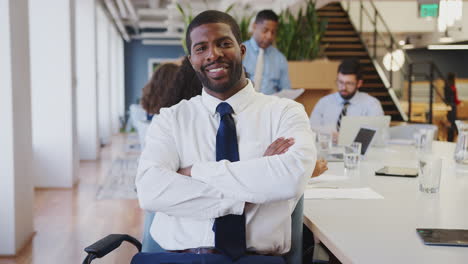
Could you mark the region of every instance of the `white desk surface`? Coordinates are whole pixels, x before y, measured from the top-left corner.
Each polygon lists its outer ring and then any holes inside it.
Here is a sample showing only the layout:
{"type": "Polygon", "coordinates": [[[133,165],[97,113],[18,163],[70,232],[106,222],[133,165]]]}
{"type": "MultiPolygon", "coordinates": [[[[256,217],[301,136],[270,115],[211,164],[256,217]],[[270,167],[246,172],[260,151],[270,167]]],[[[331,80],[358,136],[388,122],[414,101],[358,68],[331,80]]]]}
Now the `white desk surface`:
{"type": "MultiPolygon", "coordinates": [[[[433,152],[443,157],[443,165],[440,192],[436,194],[429,194],[421,193],[418,189],[418,178],[375,176],[374,171],[386,165],[395,165],[413,167],[417,167],[415,150],[410,146],[389,146],[384,149],[371,149],[358,172],[351,173],[348,181],[319,183],[326,186],[353,187],[370,187],[385,197],[380,200],[305,200],[304,215],[305,224],[314,232],[315,236],[331,250],[343,264],[352,263],[362,264],[411,263],[437,264],[444,263],[468,263],[468,247],[455,247],[425,246],[416,232],[416,228],[439,228],[468,229],[468,174],[461,174],[454,169],[453,153],[456,144],[443,142],[434,142],[433,152]]],[[[334,173],[343,173],[343,162],[338,163],[329,163],[330,171],[334,173]]]]}

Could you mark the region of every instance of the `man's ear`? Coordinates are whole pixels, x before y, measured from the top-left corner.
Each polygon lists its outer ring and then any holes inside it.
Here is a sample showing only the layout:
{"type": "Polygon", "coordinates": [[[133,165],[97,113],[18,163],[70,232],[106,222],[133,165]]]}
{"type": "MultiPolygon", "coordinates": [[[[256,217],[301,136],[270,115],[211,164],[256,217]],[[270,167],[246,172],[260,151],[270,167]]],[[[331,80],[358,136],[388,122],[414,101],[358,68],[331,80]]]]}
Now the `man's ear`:
{"type": "Polygon", "coordinates": [[[246,52],[247,49],[245,45],[244,44],[240,44],[241,56],[242,59],[244,59],[246,52]]]}
{"type": "Polygon", "coordinates": [[[359,89],[363,84],[363,80],[358,80],[357,85],[357,89],[359,89]]]}
{"type": "Polygon", "coordinates": [[[191,54],[187,55],[187,57],[193,69],[193,64],[191,59],[191,55],[189,55],[191,54]]]}

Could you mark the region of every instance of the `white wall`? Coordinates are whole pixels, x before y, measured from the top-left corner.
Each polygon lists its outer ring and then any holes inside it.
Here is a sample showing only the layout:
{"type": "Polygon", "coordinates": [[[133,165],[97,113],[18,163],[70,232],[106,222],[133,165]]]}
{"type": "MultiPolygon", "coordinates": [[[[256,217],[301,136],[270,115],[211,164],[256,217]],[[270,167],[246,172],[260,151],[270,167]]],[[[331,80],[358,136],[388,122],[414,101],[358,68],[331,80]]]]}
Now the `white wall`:
{"type": "Polygon", "coordinates": [[[109,55],[110,83],[111,105],[111,120],[112,134],[115,134],[119,132],[119,92],[118,68],[117,61],[118,61],[117,44],[119,37],[118,33],[114,26],[111,26],[110,31],[109,40],[110,38],[109,49],[109,55]]]}
{"type": "Polygon", "coordinates": [[[75,129],[74,96],[74,77],[73,36],[74,32],[73,13],[74,0],[43,0],[39,1],[30,1],[29,15],[30,21],[31,71],[32,96],[33,144],[35,168],[34,169],[37,174],[36,187],[72,187],[77,178],[76,133],[75,129]]]}
{"type": "Polygon", "coordinates": [[[30,91],[30,73],[28,23],[28,0],[0,0],[0,35],[2,39],[0,44],[0,122],[2,129],[0,136],[0,156],[2,160],[0,166],[0,255],[14,255],[24,246],[33,233],[33,201],[32,150],[30,91]]]}
{"type": "Polygon", "coordinates": [[[76,2],[76,42],[77,88],[76,92],[77,96],[77,122],[80,160],[96,160],[99,156],[98,114],[97,107],[98,103],[97,94],[97,85],[96,76],[97,66],[96,35],[96,0],[80,0],[76,2]]]}
{"type": "MultiPolygon", "coordinates": [[[[430,20],[418,17],[418,6],[417,1],[377,1],[379,2],[374,2],[377,9],[381,14],[385,22],[393,33],[406,32],[433,32],[437,28],[436,20],[430,20]]],[[[359,1],[351,1],[351,5],[349,11],[349,15],[357,29],[359,30],[359,1]]],[[[367,18],[362,21],[368,21],[363,24],[363,31],[368,32],[374,29],[367,18]]],[[[369,1],[364,1],[363,3],[367,10],[373,10],[369,1]]],[[[381,26],[378,27],[379,31],[384,29],[379,20],[378,22],[381,26]]],[[[343,6],[346,7],[348,3],[344,1],[343,6]]],[[[373,20],[373,13],[371,13],[372,17],[373,20]]]]}
{"type": "Polygon", "coordinates": [[[110,92],[109,55],[110,29],[112,26],[109,21],[101,6],[97,5],[96,13],[97,33],[97,73],[98,95],[98,122],[100,143],[105,144],[109,144],[111,139],[112,132],[111,117],[111,99],[110,92]]]}
{"type": "MultiPolygon", "coordinates": [[[[438,32],[437,25],[437,19],[433,19],[419,18],[418,7],[417,1],[374,1],[375,5],[385,21],[392,33],[427,33],[431,36],[424,36],[424,42],[429,43],[438,42],[443,33],[438,32]]],[[[454,29],[449,30],[449,34],[456,41],[468,40],[468,18],[466,17],[468,14],[468,2],[464,0],[463,7],[463,12],[464,18],[459,24],[462,30],[454,29]]],[[[359,1],[349,1],[351,2],[349,15],[357,29],[359,30],[359,1]]],[[[371,24],[368,22],[363,24],[363,31],[368,32],[372,30],[371,24]]],[[[371,10],[369,1],[364,1],[364,5],[369,10],[371,10]]],[[[348,1],[342,1],[343,6],[346,8],[348,4],[348,1]]],[[[382,25],[377,29],[383,30],[382,25]]]]}
{"type": "Polygon", "coordinates": [[[125,117],[125,79],[124,58],[124,43],[123,39],[119,37],[117,43],[118,55],[117,53],[118,59],[118,73],[119,85],[118,83],[120,93],[119,94],[119,116],[124,117],[125,117]]]}

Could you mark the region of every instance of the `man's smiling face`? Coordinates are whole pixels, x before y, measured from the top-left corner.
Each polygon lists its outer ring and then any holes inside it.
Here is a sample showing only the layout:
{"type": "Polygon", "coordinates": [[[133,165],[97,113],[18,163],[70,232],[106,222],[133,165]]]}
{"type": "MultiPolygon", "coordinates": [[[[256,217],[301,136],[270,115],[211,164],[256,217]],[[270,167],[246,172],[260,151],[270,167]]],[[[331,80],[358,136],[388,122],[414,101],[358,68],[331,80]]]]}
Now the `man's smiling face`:
{"type": "Polygon", "coordinates": [[[239,44],[233,34],[229,25],[222,23],[210,23],[201,25],[193,29],[190,33],[191,42],[190,53],[189,59],[200,80],[205,87],[215,93],[222,94],[234,90],[239,91],[242,87],[241,77],[243,70],[242,63],[242,59],[245,54],[245,45],[239,44]]]}

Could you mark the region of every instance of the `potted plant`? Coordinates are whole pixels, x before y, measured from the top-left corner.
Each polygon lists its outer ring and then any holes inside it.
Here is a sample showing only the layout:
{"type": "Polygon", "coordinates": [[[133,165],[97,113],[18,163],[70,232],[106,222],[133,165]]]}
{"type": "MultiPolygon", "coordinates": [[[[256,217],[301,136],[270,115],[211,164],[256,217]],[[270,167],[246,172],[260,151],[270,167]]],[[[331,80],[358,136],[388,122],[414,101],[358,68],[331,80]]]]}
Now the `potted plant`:
{"type": "Polygon", "coordinates": [[[321,45],[322,37],[324,36],[328,23],[327,19],[320,19],[317,11],[315,7],[315,1],[309,0],[306,4],[305,8],[300,8],[296,15],[288,9],[280,13],[276,45],[279,50],[285,55],[288,60],[289,74],[292,88],[302,88],[306,91],[296,100],[303,104],[309,114],[318,100],[332,91],[335,85],[336,71],[339,63],[323,59],[325,46],[321,45]]]}

